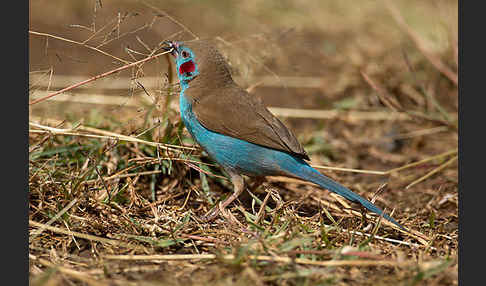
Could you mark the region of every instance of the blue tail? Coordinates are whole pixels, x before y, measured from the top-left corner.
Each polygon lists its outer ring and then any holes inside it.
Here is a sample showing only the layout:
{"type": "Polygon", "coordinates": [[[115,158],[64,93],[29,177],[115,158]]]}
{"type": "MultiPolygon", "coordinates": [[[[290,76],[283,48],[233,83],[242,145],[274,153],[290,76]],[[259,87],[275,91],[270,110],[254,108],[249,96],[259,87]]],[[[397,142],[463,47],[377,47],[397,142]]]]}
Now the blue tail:
{"type": "Polygon", "coordinates": [[[340,184],[325,176],[310,166],[306,163],[300,165],[299,163],[300,167],[297,172],[295,169],[291,171],[292,175],[295,177],[315,183],[321,187],[340,195],[349,200],[353,202],[359,203],[363,206],[370,211],[375,213],[381,216],[396,225],[403,230],[407,230],[405,228],[375,205],[366,199],[348,189],[340,184]]]}
{"type": "Polygon", "coordinates": [[[192,107],[184,95],[184,88],[181,92],[180,101],[181,115],[186,127],[199,144],[203,147],[210,156],[226,169],[230,169],[239,174],[244,174],[252,176],[260,176],[285,175],[298,178],[315,183],[323,188],[327,189],[342,196],[351,201],[359,203],[369,210],[383,217],[404,230],[407,230],[380,209],[367,200],[343,186],[320,173],[309,165],[303,160],[291,154],[255,144],[239,139],[208,130],[203,126],[199,122],[192,111],[192,107]]]}

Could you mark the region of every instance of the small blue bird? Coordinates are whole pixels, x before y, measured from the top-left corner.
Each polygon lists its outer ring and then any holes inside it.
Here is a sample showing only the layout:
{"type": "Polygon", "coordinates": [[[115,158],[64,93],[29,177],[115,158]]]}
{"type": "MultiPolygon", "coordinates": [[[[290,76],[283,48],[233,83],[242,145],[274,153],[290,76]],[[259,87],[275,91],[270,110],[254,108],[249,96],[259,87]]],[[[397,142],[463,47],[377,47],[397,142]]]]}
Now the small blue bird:
{"type": "MultiPolygon", "coordinates": [[[[257,177],[272,176],[286,176],[309,181],[342,196],[350,201],[359,203],[367,209],[383,217],[404,230],[401,225],[374,204],[312,168],[305,160],[310,160],[304,149],[287,127],[266,108],[260,100],[240,87],[233,81],[229,67],[223,57],[209,41],[200,40],[191,42],[183,42],[167,41],[165,49],[171,52],[175,59],[181,89],[180,96],[180,113],[185,126],[194,139],[228,174],[234,187],[234,192],[219,205],[223,210],[244,191],[244,181],[242,175],[257,177]]],[[[206,220],[214,219],[218,215],[220,208],[216,207],[206,216],[206,220]]]]}

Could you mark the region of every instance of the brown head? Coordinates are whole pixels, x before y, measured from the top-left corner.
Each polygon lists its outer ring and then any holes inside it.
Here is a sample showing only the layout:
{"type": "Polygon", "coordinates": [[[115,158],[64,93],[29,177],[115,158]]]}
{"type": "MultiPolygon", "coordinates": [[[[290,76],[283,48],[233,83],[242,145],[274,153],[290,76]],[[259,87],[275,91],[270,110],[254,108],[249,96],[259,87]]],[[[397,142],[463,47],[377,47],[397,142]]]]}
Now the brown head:
{"type": "Polygon", "coordinates": [[[262,101],[237,85],[232,79],[229,66],[223,57],[209,41],[197,41],[184,43],[180,42],[167,42],[168,46],[167,50],[171,50],[177,65],[177,71],[183,91],[184,99],[190,102],[193,112],[197,119],[205,128],[218,133],[243,140],[252,143],[289,153],[302,159],[309,159],[305,151],[291,131],[263,105],[262,101]]]}
{"type": "Polygon", "coordinates": [[[233,83],[229,67],[224,58],[209,40],[196,40],[198,41],[185,42],[167,41],[168,49],[172,49],[171,54],[174,56],[177,68],[177,73],[181,83],[181,85],[187,84],[187,87],[195,87],[193,86],[212,88],[218,87],[229,83],[233,83]]]}

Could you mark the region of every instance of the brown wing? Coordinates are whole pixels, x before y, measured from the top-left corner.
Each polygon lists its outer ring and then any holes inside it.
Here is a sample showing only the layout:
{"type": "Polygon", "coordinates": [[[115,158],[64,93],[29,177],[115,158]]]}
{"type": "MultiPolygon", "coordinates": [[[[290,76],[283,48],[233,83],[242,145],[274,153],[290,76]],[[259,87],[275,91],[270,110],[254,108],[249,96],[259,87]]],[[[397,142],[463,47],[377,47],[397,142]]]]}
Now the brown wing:
{"type": "MultiPolygon", "coordinates": [[[[241,88],[235,85],[231,85],[228,87],[216,89],[203,96],[196,96],[192,107],[197,119],[208,129],[226,135],[238,138],[249,142],[294,154],[303,159],[310,160],[305,151],[292,132],[277,118],[269,111],[257,97],[251,95],[241,88]]],[[[190,92],[190,87],[186,92],[190,92]]]]}

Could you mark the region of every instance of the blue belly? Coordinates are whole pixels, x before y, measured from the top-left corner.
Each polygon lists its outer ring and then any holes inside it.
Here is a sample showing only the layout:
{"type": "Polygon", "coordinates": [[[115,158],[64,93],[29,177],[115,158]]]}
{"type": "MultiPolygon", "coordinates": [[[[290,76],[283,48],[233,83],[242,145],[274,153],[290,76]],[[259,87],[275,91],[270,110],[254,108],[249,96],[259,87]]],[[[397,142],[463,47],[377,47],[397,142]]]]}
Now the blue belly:
{"type": "Polygon", "coordinates": [[[180,100],[180,111],[182,119],[187,129],[198,144],[219,164],[228,171],[234,171],[238,173],[253,176],[291,175],[306,165],[305,161],[294,157],[287,153],[258,145],[242,140],[211,131],[205,128],[197,119],[192,111],[192,107],[181,91],[180,100]]]}

